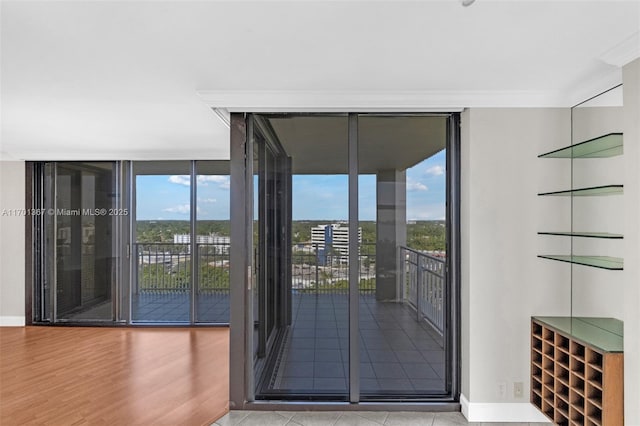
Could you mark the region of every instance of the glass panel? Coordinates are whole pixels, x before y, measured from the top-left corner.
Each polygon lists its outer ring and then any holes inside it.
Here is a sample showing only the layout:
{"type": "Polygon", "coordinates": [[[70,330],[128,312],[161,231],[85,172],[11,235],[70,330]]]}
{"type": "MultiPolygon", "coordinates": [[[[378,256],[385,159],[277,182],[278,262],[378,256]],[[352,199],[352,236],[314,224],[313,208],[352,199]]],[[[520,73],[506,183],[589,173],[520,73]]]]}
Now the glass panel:
{"type": "Polygon", "coordinates": [[[446,280],[444,274],[446,254],[445,235],[446,169],[446,117],[369,116],[363,115],[359,117],[359,224],[362,231],[359,272],[360,388],[363,399],[426,397],[446,394],[447,355],[445,341],[446,280]]]}
{"type": "Polygon", "coordinates": [[[191,289],[190,214],[190,161],[177,161],[175,162],[134,162],[135,205],[133,259],[133,277],[131,302],[132,322],[190,322],[191,289]]]}
{"type": "Polygon", "coordinates": [[[56,233],[55,237],[56,269],[56,319],[71,320],[113,320],[112,288],[115,284],[115,264],[117,249],[115,242],[114,224],[118,215],[117,206],[116,163],[58,163],[56,168],[55,197],[55,211],[56,233]]]}
{"type": "Polygon", "coordinates": [[[197,184],[196,217],[196,234],[198,273],[196,293],[196,322],[213,323],[229,323],[229,260],[230,238],[230,186],[229,161],[196,161],[197,184]]]}
{"type": "Polygon", "coordinates": [[[538,156],[542,158],[604,158],[616,156],[623,154],[623,137],[622,133],[612,133],[567,147],[538,156]]]}
{"type": "Polygon", "coordinates": [[[623,270],[623,258],[600,256],[575,256],[565,255],[540,255],[537,257],[565,262],[582,265],[595,267],[604,269],[617,270],[623,270]]]}
{"type": "MultiPolygon", "coordinates": [[[[43,231],[44,257],[45,261],[43,275],[44,275],[39,306],[41,313],[38,319],[42,321],[53,321],[53,316],[52,309],[53,299],[52,294],[55,290],[55,280],[56,260],[55,255],[56,245],[55,222],[56,216],[53,214],[45,214],[43,217],[43,231]]],[[[43,202],[44,208],[48,211],[55,208],[55,163],[45,163],[44,168],[44,181],[43,202]]]]}
{"type": "Polygon", "coordinates": [[[258,283],[261,276],[260,254],[262,251],[260,247],[260,239],[261,237],[259,217],[260,201],[260,171],[262,154],[260,150],[261,146],[265,146],[254,142],[253,147],[253,206],[254,210],[253,215],[253,248],[252,252],[253,258],[253,275],[254,279],[253,284],[253,320],[254,324],[253,337],[254,351],[253,358],[257,359],[260,348],[259,333],[259,328],[260,314],[259,310],[260,302],[260,289],[258,283]]]}
{"type": "Polygon", "coordinates": [[[545,196],[571,196],[575,197],[584,196],[597,196],[618,195],[623,193],[623,185],[606,185],[604,186],[593,187],[585,188],[580,188],[571,190],[559,191],[543,193],[539,193],[538,195],[545,196]]]}
{"type": "MultiPolygon", "coordinates": [[[[267,268],[291,268],[291,275],[282,270],[261,271],[261,275],[278,277],[275,286],[278,303],[284,304],[278,311],[281,316],[276,322],[287,324],[286,291],[291,284],[291,325],[283,330],[281,345],[275,346],[270,354],[273,367],[267,374],[260,392],[264,395],[285,395],[289,397],[324,396],[334,399],[345,399],[347,394],[348,362],[348,238],[346,231],[348,224],[347,117],[306,117],[269,118],[268,121],[292,164],[292,223],[288,223],[286,215],[273,215],[279,219],[268,224],[275,225],[273,242],[269,236],[269,231],[262,223],[259,228],[268,234],[263,236],[271,246],[274,259],[266,257],[267,268]],[[275,259],[286,257],[289,244],[293,244],[291,262],[285,265],[275,259]],[[287,239],[286,227],[289,227],[292,242],[287,239]],[[292,283],[285,281],[291,276],[292,283]]],[[[275,207],[286,213],[286,175],[281,174],[284,157],[279,155],[272,166],[277,168],[275,207]]],[[[267,177],[264,184],[269,185],[271,181],[267,177]]],[[[264,160],[267,168],[272,162],[264,160]]]]}
{"type": "Polygon", "coordinates": [[[606,352],[623,352],[623,322],[619,320],[612,318],[576,317],[535,317],[533,318],[556,329],[557,330],[571,335],[573,339],[586,343],[606,352]]]}
{"type": "Polygon", "coordinates": [[[582,232],[576,231],[572,232],[568,231],[566,232],[538,232],[538,234],[543,235],[571,236],[576,237],[593,238],[616,239],[622,239],[624,235],[619,234],[600,232],[582,232]]]}
{"type": "MultiPolygon", "coordinates": [[[[571,231],[588,231],[618,235],[620,238],[577,238],[572,234],[570,251],[545,251],[554,254],[560,253],[566,256],[546,256],[558,261],[571,262],[571,316],[576,317],[598,317],[603,318],[620,317],[624,304],[624,274],[612,272],[624,269],[625,242],[621,241],[624,229],[627,196],[622,185],[625,181],[625,164],[623,141],[624,119],[622,86],[618,86],[572,108],[571,117],[572,151],[572,160],[566,162],[571,171],[571,186],[574,190],[571,199],[571,231]],[[604,199],[597,197],[583,197],[580,195],[619,195],[604,199]],[[589,156],[590,149],[599,150],[606,155],[589,156]]],[[[573,321],[574,332],[581,333],[580,321],[573,321]]]]}

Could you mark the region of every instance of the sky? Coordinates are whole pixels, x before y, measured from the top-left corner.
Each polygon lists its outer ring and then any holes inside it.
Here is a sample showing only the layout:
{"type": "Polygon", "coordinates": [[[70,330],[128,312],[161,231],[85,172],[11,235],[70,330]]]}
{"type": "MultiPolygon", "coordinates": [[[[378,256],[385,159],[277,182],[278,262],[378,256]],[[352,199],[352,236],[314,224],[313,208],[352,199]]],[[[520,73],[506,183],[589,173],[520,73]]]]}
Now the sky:
{"type": "MultiPolygon", "coordinates": [[[[348,215],[348,175],[293,175],[293,220],[346,220],[348,215]]],[[[141,175],[136,177],[136,203],[138,220],[189,220],[190,177],[182,175],[141,175]]],[[[407,170],[407,220],[445,220],[445,174],[446,155],[444,150],[407,170]]],[[[229,220],[230,188],[229,176],[213,175],[198,175],[197,180],[197,218],[204,220],[229,220]]],[[[375,220],[376,200],[375,175],[361,175],[359,179],[359,220],[375,220]]]]}

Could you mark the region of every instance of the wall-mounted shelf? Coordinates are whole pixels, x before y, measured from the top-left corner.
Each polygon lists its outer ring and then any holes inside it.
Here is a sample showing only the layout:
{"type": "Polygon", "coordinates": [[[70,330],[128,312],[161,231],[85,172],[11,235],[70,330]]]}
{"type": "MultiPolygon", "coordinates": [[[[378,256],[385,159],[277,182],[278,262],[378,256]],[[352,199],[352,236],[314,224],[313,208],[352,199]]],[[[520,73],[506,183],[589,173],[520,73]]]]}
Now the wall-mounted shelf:
{"type": "Polygon", "coordinates": [[[593,267],[610,270],[623,270],[624,263],[622,258],[603,256],[588,256],[566,255],[537,255],[541,258],[564,262],[581,265],[593,267]]]}
{"type": "Polygon", "coordinates": [[[576,159],[583,158],[604,158],[617,156],[623,154],[623,133],[611,133],[599,137],[539,155],[538,158],[572,158],[576,159]]]}
{"type": "Polygon", "coordinates": [[[575,196],[573,197],[582,196],[603,196],[616,195],[623,194],[623,185],[603,185],[605,186],[600,186],[583,188],[579,188],[568,190],[557,191],[541,193],[538,193],[539,196],[575,196]]]}
{"type": "Polygon", "coordinates": [[[540,235],[550,235],[563,236],[578,237],[591,238],[614,239],[624,239],[622,234],[609,233],[603,232],[593,232],[565,231],[542,231],[537,233],[540,235]]]}

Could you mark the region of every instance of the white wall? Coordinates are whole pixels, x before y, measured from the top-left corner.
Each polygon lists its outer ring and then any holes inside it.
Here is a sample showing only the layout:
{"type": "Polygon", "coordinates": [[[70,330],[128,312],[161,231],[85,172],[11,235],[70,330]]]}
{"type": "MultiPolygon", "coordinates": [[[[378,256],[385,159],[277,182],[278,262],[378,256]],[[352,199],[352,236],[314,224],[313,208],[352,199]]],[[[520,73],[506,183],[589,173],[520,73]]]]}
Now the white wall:
{"type": "Polygon", "coordinates": [[[625,204],[624,235],[625,257],[624,273],[624,351],[625,363],[624,367],[625,377],[625,423],[631,425],[640,425],[640,267],[639,263],[640,257],[640,121],[640,58],[623,67],[624,117],[624,138],[625,184],[624,193],[625,204]]]}
{"type": "MultiPolygon", "coordinates": [[[[573,277],[572,312],[574,316],[612,317],[622,319],[624,300],[623,288],[624,276],[623,271],[611,271],[577,265],[573,265],[573,277]]],[[[617,195],[606,197],[574,197],[573,202],[573,230],[607,232],[624,234],[625,197],[617,195]]],[[[573,143],[578,143],[613,132],[623,132],[623,106],[592,106],[601,98],[606,97],[612,92],[607,93],[573,109],[572,116],[573,143]]],[[[579,159],[573,160],[573,187],[577,188],[624,183],[625,156],[616,156],[607,158],[579,159]]],[[[573,253],[577,255],[598,255],[624,258],[624,242],[619,240],[584,238],[574,238],[573,243],[573,253]]],[[[565,161],[568,168],[572,160],[558,160],[565,161]]],[[[623,102],[620,88],[619,105],[623,102]]]]}
{"type": "Polygon", "coordinates": [[[536,157],[540,153],[570,144],[570,113],[569,109],[470,109],[462,117],[462,295],[462,394],[463,411],[471,421],[544,421],[544,417],[529,404],[530,344],[530,316],[535,315],[569,315],[570,269],[567,264],[537,258],[540,248],[561,251],[564,241],[537,236],[537,232],[552,226],[565,227],[570,217],[569,204],[561,200],[552,205],[541,201],[536,193],[555,189],[551,185],[566,186],[570,181],[570,170],[559,163],[547,163],[536,157]],[[513,382],[524,383],[523,398],[514,398],[513,382]],[[502,397],[498,391],[500,382],[505,384],[506,394],[502,397]]]}
{"type": "Polygon", "coordinates": [[[25,163],[16,161],[0,161],[0,326],[17,326],[24,325],[25,319],[25,216],[19,212],[13,212],[13,209],[25,209],[25,163]]]}

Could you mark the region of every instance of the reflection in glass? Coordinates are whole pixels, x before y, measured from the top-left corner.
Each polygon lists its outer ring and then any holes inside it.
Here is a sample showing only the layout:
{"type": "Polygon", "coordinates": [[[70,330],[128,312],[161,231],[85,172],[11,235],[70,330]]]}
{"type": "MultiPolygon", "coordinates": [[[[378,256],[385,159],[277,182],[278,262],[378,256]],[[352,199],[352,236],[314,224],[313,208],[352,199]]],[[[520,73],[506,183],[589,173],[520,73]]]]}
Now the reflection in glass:
{"type": "Polygon", "coordinates": [[[55,301],[57,319],[72,320],[113,320],[112,296],[112,288],[114,284],[115,258],[114,226],[117,196],[115,181],[116,174],[116,163],[58,163],[56,168],[55,191],[55,219],[56,287],[55,301]]]}

